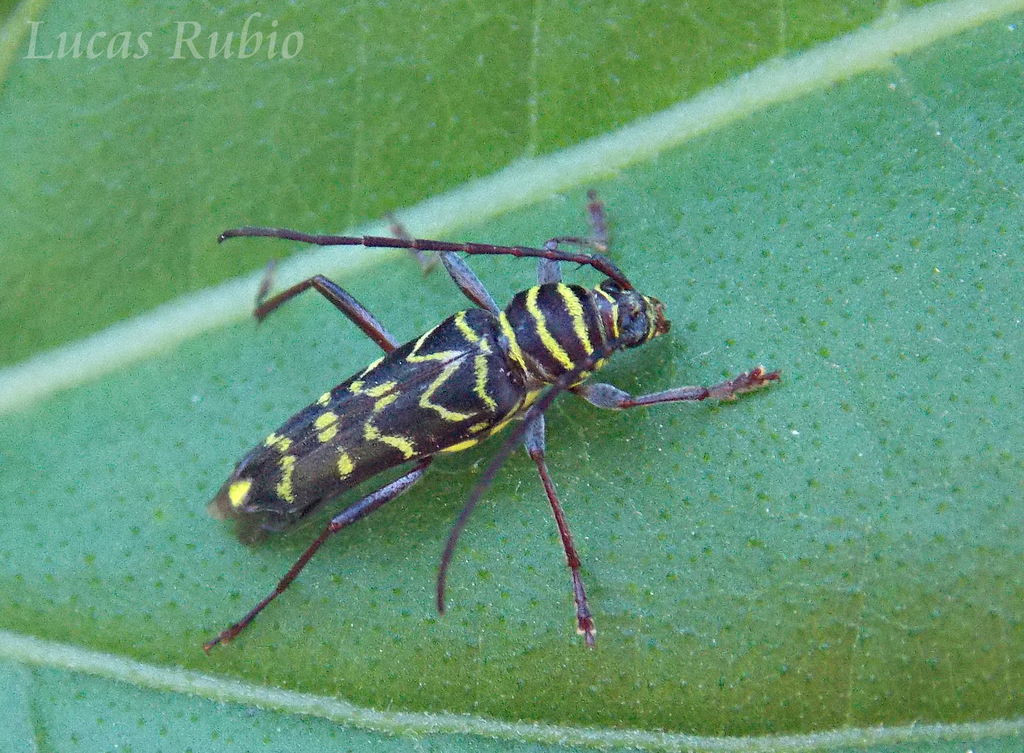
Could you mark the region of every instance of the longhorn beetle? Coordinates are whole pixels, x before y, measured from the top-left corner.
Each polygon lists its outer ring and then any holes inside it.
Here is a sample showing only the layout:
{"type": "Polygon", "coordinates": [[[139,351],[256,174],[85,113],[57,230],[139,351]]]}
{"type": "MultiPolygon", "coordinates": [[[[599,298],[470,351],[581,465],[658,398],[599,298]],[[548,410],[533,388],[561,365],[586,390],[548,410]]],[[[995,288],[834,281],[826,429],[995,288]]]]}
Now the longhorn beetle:
{"type": "Polygon", "coordinates": [[[238,538],[249,545],[267,534],[288,529],[318,507],[390,467],[407,466],[405,474],[357,500],[334,517],[273,589],[247,614],[204,645],[206,651],[239,635],[270,602],[284,592],[328,538],[410,489],[440,453],[461,451],[502,430],[512,419],[520,419],[472,492],[450,534],[439,566],[436,607],[443,615],[445,579],[459,533],[502,464],[521,440],[537,468],[559,531],[571,577],[578,631],[592,647],[596,632],[580,574],[580,561],[545,461],[545,412],[559,393],[569,390],[599,408],[620,409],[682,401],[726,400],[779,379],[779,371],[766,372],[761,366],[715,385],[682,387],[635,397],[611,385],[587,381],[617,351],[638,346],[670,331],[662,302],[638,292],[619,268],[603,255],[581,250],[605,248],[604,212],[591,191],[589,209],[595,238],[554,237],[538,249],[393,237],[312,235],[285,229],[245,227],[224,231],[218,241],[238,237],[271,237],[325,246],[341,245],[437,252],[450,277],[475,307],[454,314],[426,333],[402,345],[347,291],[318,274],[264,301],[267,291],[261,287],[254,314],[259,322],[281,305],[310,288],[320,293],[381,348],[384,355],[287,420],[239,462],[208,508],[216,518],[235,518],[238,538]],[[459,253],[470,255],[506,255],[539,259],[538,284],[516,294],[502,311],[459,253]],[[590,266],[605,277],[591,289],[561,282],[560,261],[590,266]]]}

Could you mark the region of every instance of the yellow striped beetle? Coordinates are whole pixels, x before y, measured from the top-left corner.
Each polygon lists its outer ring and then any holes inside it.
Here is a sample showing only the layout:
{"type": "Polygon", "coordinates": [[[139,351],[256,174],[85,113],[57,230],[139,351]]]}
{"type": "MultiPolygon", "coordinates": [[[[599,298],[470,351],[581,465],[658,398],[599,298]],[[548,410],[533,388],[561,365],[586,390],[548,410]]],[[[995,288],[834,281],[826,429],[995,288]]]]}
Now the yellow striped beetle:
{"type": "Polygon", "coordinates": [[[236,237],[272,237],[320,245],[388,247],[437,252],[451,278],[476,307],[458,312],[423,335],[402,345],[350,294],[323,276],[312,277],[263,302],[263,288],[254,313],[258,321],[308,288],[318,291],[383,349],[383,356],[290,418],[239,462],[208,508],[215,517],[235,519],[239,538],[250,545],[269,533],[285,530],[325,503],[382,471],[404,465],[412,466],[404,475],[354,502],[334,517],[267,597],[242,618],[203,646],[206,651],[235,637],[291,583],[327,538],[399,496],[420,479],[437,454],[463,450],[503,429],[512,419],[521,419],[476,486],[451,533],[441,561],[437,585],[437,609],[443,613],[445,577],[458,536],[478,500],[520,440],[536,464],[558,526],[572,580],[578,630],[592,646],[596,633],[580,574],[580,561],[544,459],[545,434],[544,413],[559,393],[568,389],[599,408],[620,409],[671,402],[729,399],[780,378],[760,367],[710,387],[683,387],[635,397],[611,385],[586,381],[617,350],[639,346],[670,330],[662,302],[638,292],[614,263],[598,253],[568,252],[562,246],[604,248],[605,223],[601,206],[591,194],[590,213],[595,238],[557,237],[536,248],[454,243],[398,237],[312,235],[284,229],[245,227],[225,231],[218,240],[236,237]],[[484,286],[458,253],[538,258],[538,285],[517,293],[504,310],[499,309],[484,286]],[[561,283],[560,262],[588,265],[606,277],[591,289],[561,283]]]}

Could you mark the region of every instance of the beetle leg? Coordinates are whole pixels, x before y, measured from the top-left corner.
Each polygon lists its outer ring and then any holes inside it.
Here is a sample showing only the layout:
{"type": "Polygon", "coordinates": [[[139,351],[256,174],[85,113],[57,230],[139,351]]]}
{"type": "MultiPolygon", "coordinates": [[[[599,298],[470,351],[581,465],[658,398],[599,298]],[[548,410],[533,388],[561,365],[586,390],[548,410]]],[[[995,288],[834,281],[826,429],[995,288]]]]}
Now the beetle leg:
{"type": "Polygon", "coordinates": [[[701,401],[706,399],[723,400],[730,400],[743,393],[764,387],[771,381],[780,380],[780,371],[766,372],[761,365],[751,371],[709,387],[701,386],[687,386],[634,397],[613,385],[602,383],[585,384],[570,388],[573,392],[597,407],[609,409],[620,409],[664,403],[687,401],[701,401]]]}
{"type": "MultiPolygon", "coordinates": [[[[598,199],[595,191],[591,189],[588,193],[587,211],[591,232],[590,238],[583,238],[572,236],[561,236],[550,239],[543,245],[543,249],[549,252],[554,256],[558,254],[560,244],[565,244],[591,248],[602,253],[607,251],[609,242],[607,221],[602,202],[598,199]]],[[[556,258],[543,258],[539,260],[538,275],[538,284],[561,282],[560,261],[556,258]]]]}
{"type": "MultiPolygon", "coordinates": [[[[466,297],[479,307],[495,315],[500,313],[496,303],[481,281],[464,260],[451,251],[440,251],[434,256],[428,258],[422,249],[409,248],[410,253],[418,259],[425,275],[431,270],[439,258],[449,275],[466,297]]],[[[391,222],[390,231],[398,238],[415,244],[415,241],[395,217],[389,216],[391,222]]]]}
{"type": "Polygon", "coordinates": [[[571,574],[574,598],[576,605],[578,632],[583,635],[587,646],[594,646],[596,631],[589,608],[585,591],[580,573],[581,562],[575,548],[569,528],[545,462],[545,416],[541,414],[531,421],[525,432],[524,443],[531,458],[536,464],[556,521],[571,574]]]}
{"type": "Polygon", "coordinates": [[[357,501],[348,507],[332,519],[317,539],[305,550],[271,592],[244,617],[221,632],[218,636],[204,644],[204,651],[208,652],[219,643],[228,643],[244,630],[266,606],[287,589],[322,545],[334,534],[359,520],[405,492],[422,477],[433,458],[428,456],[422,460],[406,474],[357,501]]]}
{"type": "Polygon", "coordinates": [[[609,248],[609,236],[607,219],[603,204],[598,197],[595,190],[589,190],[588,195],[588,201],[587,208],[588,218],[591,228],[591,246],[596,250],[603,253],[609,248]]]}
{"type": "Polygon", "coordinates": [[[567,560],[573,573],[574,595],[577,603],[578,623],[584,634],[589,636],[588,643],[592,643],[594,638],[593,622],[586,604],[586,597],[578,571],[579,563],[572,541],[543,459],[543,422],[539,432],[532,426],[538,419],[542,419],[545,412],[559,395],[580,379],[581,375],[594,369],[599,360],[606,358],[620,346],[618,342],[610,342],[598,348],[570,371],[563,374],[527,409],[520,424],[513,428],[472,490],[450,533],[443,552],[438,573],[436,594],[437,606],[440,615],[445,613],[445,591],[448,571],[460,534],[483,495],[493,482],[499,470],[521,441],[526,441],[527,433],[534,432],[535,438],[526,443],[529,451],[538,444],[536,436],[540,436],[538,467],[556,517],[566,548],[567,560]],[[576,567],[571,566],[575,560],[576,567]]]}
{"type": "Polygon", "coordinates": [[[477,276],[463,259],[453,252],[449,251],[440,251],[439,256],[441,261],[449,275],[465,296],[478,306],[496,316],[500,314],[500,310],[490,294],[477,276]]]}
{"type": "MultiPolygon", "coordinates": [[[[354,297],[335,283],[322,275],[315,275],[264,301],[262,294],[257,300],[254,316],[260,322],[273,311],[289,300],[311,288],[318,292],[354,323],[387,354],[398,347],[399,343],[373,315],[354,297]]],[[[265,290],[261,286],[261,292],[265,295],[265,290]]]]}
{"type": "MultiPolygon", "coordinates": [[[[543,284],[560,282],[562,278],[560,262],[555,260],[541,258],[538,263],[538,284],[543,285],[543,284]]],[[[545,244],[545,248],[553,251],[557,250],[557,241],[550,240],[545,244]]]]}

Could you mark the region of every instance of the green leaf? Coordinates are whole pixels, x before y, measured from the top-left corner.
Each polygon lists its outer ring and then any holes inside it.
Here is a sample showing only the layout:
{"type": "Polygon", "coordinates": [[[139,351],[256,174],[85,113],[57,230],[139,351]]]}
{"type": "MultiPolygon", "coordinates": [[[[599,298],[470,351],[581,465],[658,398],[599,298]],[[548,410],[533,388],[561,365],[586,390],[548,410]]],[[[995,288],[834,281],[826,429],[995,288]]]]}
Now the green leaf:
{"type": "Polygon", "coordinates": [[[16,293],[0,300],[1,363],[13,363],[38,351],[74,340],[167,300],[261,266],[278,251],[265,244],[218,254],[209,243],[224,227],[257,222],[339,231],[494,172],[520,158],[542,155],[653,113],[783,52],[802,49],[875,19],[878,2],[847,2],[840,14],[808,3],[784,12],[757,2],[729,11],[610,2],[534,4],[519,1],[498,6],[473,0],[395,5],[312,3],[260,10],[242,2],[213,9],[202,3],[114,5],[89,0],[72,4],[26,3],[10,15],[0,47],[0,72],[7,71],[0,108],[0,139],[17,160],[0,160],[0,230],[6,252],[0,286],[16,293]],[[242,30],[248,29],[247,59],[239,59],[242,30]],[[230,33],[232,57],[225,58],[224,43],[230,33]]]}
{"type": "MultiPolygon", "coordinates": [[[[600,644],[587,652],[573,633],[572,600],[560,544],[531,462],[518,455],[507,464],[466,530],[452,566],[447,616],[438,618],[431,600],[438,557],[453,519],[498,443],[438,460],[418,488],[331,541],[290,589],[235,642],[205,657],[199,645],[262,598],[310,541],[310,527],[249,551],[203,511],[237,458],[288,415],[376,356],[374,348],[320,299],[299,299],[259,327],[239,320],[0,418],[0,498],[7,500],[0,536],[0,644],[11,749],[289,749],[408,746],[408,734],[444,750],[606,746],[722,750],[989,750],[1020,734],[1024,649],[1020,489],[1024,480],[1024,427],[1019,386],[1023,167],[1020,18],[996,21],[833,88],[758,112],[597,182],[458,232],[468,240],[538,244],[551,234],[583,234],[586,188],[597,187],[613,224],[613,256],[640,288],[664,300],[675,325],[669,337],[613,360],[602,377],[633,393],[717,380],[760,363],[783,370],[782,384],[727,405],[674,406],[608,414],[566,397],[549,413],[549,462],[580,550],[600,644]]],[[[321,197],[301,208],[303,160],[265,144],[296,188],[268,195],[293,206],[229,217],[237,173],[197,173],[207,211],[184,199],[186,165],[203,165],[201,149],[183,156],[177,176],[140,204],[167,238],[177,237],[198,212],[195,247],[222,265],[258,246],[265,255],[291,250],[253,240],[213,248],[215,230],[241,219],[329,228],[321,197]]],[[[338,278],[402,338],[413,337],[465,303],[441,273],[425,278],[408,258],[392,253],[338,278]]],[[[531,282],[533,266],[515,259],[475,259],[472,263],[500,302],[531,282]]],[[[68,266],[127,242],[92,231],[56,255],[68,266]]],[[[96,200],[57,218],[97,229],[96,200]]],[[[134,127],[158,140],[166,127],[143,118],[144,98],[134,127]]],[[[142,164],[136,189],[159,174],[142,164]]],[[[4,99],[30,86],[12,77],[4,99]]],[[[77,168],[119,147],[115,138],[77,168]]],[[[69,59],[67,86],[82,74],[69,59]]],[[[133,248],[151,231],[134,227],[133,248]]]]}

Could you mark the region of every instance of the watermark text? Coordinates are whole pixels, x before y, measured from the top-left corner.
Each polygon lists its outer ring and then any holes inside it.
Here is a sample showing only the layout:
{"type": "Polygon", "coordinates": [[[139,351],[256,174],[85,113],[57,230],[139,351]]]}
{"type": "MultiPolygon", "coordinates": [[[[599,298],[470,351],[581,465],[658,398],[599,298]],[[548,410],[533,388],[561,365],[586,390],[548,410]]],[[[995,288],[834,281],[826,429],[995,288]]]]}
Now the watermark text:
{"type": "MultiPolygon", "coordinates": [[[[277,20],[272,20],[266,33],[259,28],[261,13],[253,12],[243,21],[240,31],[206,31],[199,21],[174,21],[174,44],[166,50],[169,60],[186,60],[246,59],[258,56],[262,59],[292,59],[302,51],[305,36],[299,30],[279,35],[277,20]]],[[[89,35],[64,31],[54,36],[47,34],[42,22],[29,20],[30,30],[28,47],[24,59],[40,60],[85,59],[141,59],[157,53],[152,50],[154,31],[133,32],[128,30],[113,33],[101,30],[89,35]]]]}

